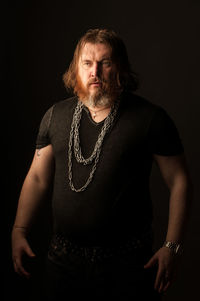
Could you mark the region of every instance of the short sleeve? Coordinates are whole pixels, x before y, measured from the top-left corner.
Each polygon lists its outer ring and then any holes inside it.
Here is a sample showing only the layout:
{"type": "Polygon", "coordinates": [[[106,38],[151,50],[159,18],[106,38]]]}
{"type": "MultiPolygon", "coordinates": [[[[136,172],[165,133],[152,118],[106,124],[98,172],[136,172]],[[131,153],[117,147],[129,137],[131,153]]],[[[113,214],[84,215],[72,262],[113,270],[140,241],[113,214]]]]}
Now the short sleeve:
{"type": "Polygon", "coordinates": [[[148,147],[150,152],[154,154],[166,156],[169,156],[178,155],[184,152],[184,149],[177,129],[173,121],[169,116],[164,109],[158,107],[151,122],[149,129],[148,138],[148,147]]]}
{"type": "Polygon", "coordinates": [[[51,144],[51,142],[49,134],[49,130],[51,122],[54,106],[50,107],[43,117],[41,122],[40,125],[38,133],[36,140],[36,148],[39,149],[44,147],[50,144],[51,144]]]}

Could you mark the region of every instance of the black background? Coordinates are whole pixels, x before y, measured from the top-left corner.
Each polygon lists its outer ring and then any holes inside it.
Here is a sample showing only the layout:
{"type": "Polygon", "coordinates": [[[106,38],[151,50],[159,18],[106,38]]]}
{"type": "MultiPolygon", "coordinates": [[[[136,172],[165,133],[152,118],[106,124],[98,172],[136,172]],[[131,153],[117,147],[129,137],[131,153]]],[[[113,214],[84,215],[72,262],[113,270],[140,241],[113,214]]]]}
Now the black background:
{"type": "MultiPolygon", "coordinates": [[[[2,167],[6,163],[5,172],[2,173],[6,182],[4,186],[5,192],[2,202],[6,204],[6,255],[5,300],[10,300],[12,296],[19,297],[23,300],[34,300],[39,292],[39,276],[28,282],[21,279],[13,272],[10,251],[10,233],[16,210],[17,202],[22,183],[30,165],[34,151],[36,135],[40,121],[45,111],[55,102],[68,97],[62,81],[62,75],[70,63],[77,41],[87,29],[100,27],[113,29],[124,39],[133,68],[140,76],[140,87],[137,93],[164,107],[174,120],[177,126],[184,145],[189,168],[194,186],[194,199],[185,240],[185,246],[176,280],[162,300],[195,300],[198,293],[200,261],[199,224],[199,161],[200,145],[199,141],[200,81],[200,39],[200,4],[199,0],[181,1],[107,1],[64,1],[24,1],[8,2],[2,8],[2,21],[1,28],[4,45],[1,57],[2,82],[2,133],[6,134],[2,140],[3,144],[2,167]]],[[[168,193],[157,169],[154,165],[151,182],[153,201],[155,205],[154,216],[154,225],[156,237],[155,248],[159,247],[164,239],[167,222],[168,201],[168,193]]],[[[39,242],[38,258],[42,258],[45,251],[46,241],[42,239],[43,234],[48,234],[48,219],[40,218],[33,237],[33,241],[39,242]]],[[[38,259],[38,267],[44,261],[38,259]]]]}

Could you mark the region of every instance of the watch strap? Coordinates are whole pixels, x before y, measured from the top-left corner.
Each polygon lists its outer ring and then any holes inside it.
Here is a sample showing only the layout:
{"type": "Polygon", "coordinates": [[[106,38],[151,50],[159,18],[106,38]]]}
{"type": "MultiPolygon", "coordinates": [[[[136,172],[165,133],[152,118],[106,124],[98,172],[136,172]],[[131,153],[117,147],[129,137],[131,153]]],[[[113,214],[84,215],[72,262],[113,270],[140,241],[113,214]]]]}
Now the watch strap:
{"type": "Polygon", "coordinates": [[[179,254],[181,250],[181,244],[179,243],[169,241],[165,241],[163,245],[163,247],[166,247],[170,249],[175,254],[179,254]]]}

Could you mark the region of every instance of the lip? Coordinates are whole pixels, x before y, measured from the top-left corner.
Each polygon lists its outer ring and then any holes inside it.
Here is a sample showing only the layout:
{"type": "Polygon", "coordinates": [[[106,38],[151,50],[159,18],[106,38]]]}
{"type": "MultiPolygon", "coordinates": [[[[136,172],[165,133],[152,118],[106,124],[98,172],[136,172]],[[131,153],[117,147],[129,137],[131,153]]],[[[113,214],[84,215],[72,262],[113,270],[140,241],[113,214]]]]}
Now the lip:
{"type": "Polygon", "coordinates": [[[91,83],[91,85],[96,86],[100,86],[100,83],[98,82],[94,83],[91,83]]]}

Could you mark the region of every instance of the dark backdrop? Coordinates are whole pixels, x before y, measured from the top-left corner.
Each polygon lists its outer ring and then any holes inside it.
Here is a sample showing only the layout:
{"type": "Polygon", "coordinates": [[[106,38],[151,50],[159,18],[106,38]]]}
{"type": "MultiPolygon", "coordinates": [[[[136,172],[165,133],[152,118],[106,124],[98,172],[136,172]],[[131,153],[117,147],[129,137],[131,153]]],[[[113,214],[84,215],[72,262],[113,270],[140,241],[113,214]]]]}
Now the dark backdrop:
{"type": "MultiPolygon", "coordinates": [[[[63,99],[68,96],[63,85],[62,76],[72,58],[73,52],[78,39],[88,28],[105,27],[114,29],[123,39],[126,45],[133,68],[140,76],[140,88],[137,93],[164,107],[175,121],[182,139],[195,190],[193,205],[185,243],[185,247],[176,281],[165,296],[163,300],[195,300],[198,292],[200,260],[199,225],[198,217],[200,206],[198,201],[199,191],[199,131],[200,67],[199,55],[200,51],[199,33],[200,25],[200,4],[199,0],[181,1],[108,1],[32,1],[28,1],[17,1],[2,9],[2,15],[6,16],[1,25],[4,42],[3,55],[1,55],[2,75],[1,81],[3,89],[6,93],[2,94],[2,114],[3,122],[2,132],[6,133],[2,149],[6,157],[5,186],[5,196],[2,202],[6,204],[6,254],[5,300],[10,300],[11,296],[19,296],[23,300],[32,300],[39,290],[37,284],[39,277],[34,278],[28,282],[20,279],[13,271],[10,256],[10,232],[16,210],[17,202],[22,183],[30,165],[34,151],[35,140],[40,120],[46,110],[55,102],[63,99]]],[[[155,204],[154,217],[154,224],[156,236],[155,248],[159,247],[164,239],[167,221],[168,193],[160,177],[159,171],[154,165],[151,183],[153,200],[155,204]]],[[[33,243],[39,239],[38,264],[39,268],[43,261],[49,229],[48,218],[44,219],[39,217],[38,228],[33,235],[33,243]],[[44,232],[47,239],[42,239],[44,232]]],[[[2,156],[2,165],[5,160],[2,156]]]]}

